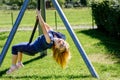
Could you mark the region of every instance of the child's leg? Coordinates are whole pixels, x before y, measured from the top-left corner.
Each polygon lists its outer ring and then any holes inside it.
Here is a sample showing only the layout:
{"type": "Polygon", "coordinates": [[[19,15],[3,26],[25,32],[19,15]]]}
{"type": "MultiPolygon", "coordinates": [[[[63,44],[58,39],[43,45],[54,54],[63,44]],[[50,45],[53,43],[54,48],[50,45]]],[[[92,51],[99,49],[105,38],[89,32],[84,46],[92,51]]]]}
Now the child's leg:
{"type": "Polygon", "coordinates": [[[18,52],[18,62],[22,62],[22,52],[18,52]]]}
{"type": "Polygon", "coordinates": [[[16,64],[18,68],[21,68],[25,66],[22,64],[22,55],[23,53],[22,52],[18,52],[18,63],[16,64]]]}
{"type": "Polygon", "coordinates": [[[19,55],[12,55],[12,64],[10,68],[6,73],[9,74],[18,69],[16,65],[17,60],[18,56],[19,55]]]}
{"type": "Polygon", "coordinates": [[[17,61],[18,55],[12,55],[12,65],[16,65],[17,61]]]}

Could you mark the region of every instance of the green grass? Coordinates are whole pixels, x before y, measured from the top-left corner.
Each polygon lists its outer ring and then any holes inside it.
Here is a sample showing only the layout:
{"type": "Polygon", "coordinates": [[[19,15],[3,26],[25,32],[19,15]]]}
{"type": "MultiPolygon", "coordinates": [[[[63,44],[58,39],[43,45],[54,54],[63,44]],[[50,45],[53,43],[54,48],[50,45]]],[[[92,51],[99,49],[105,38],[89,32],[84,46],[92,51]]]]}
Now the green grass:
{"type": "MultiPolygon", "coordinates": [[[[91,9],[89,8],[77,8],[75,9],[63,9],[63,11],[71,25],[73,26],[84,25],[91,25],[92,21],[91,13],[91,9]]],[[[4,28],[8,27],[6,28],[10,28],[12,27],[11,14],[12,12],[13,14],[13,22],[15,22],[17,16],[19,12],[19,11],[2,10],[0,10],[0,11],[0,27],[4,28]]],[[[30,27],[34,25],[36,17],[36,13],[35,10],[26,10],[26,11],[19,26],[22,27],[30,27]]],[[[54,9],[52,10],[47,9],[46,12],[46,22],[52,26],[55,26],[55,11],[54,9]]],[[[62,26],[64,25],[60,18],[58,14],[57,15],[57,26],[62,26]]]]}
{"type": "MultiPolygon", "coordinates": [[[[10,75],[6,75],[5,73],[6,71],[9,67],[11,63],[11,46],[18,43],[28,41],[31,33],[31,31],[26,31],[24,34],[24,31],[18,31],[15,36],[8,51],[3,63],[0,69],[0,80],[37,80],[35,79],[40,80],[97,80],[97,79],[92,77],[85,64],[83,60],[73,42],[70,36],[66,30],[58,30],[61,32],[67,35],[67,41],[68,41],[70,45],[70,49],[72,56],[67,68],[65,69],[61,69],[61,68],[53,59],[51,50],[48,50],[48,54],[46,57],[38,59],[39,54],[38,54],[34,56],[30,56],[24,55],[23,60],[24,65],[25,63],[25,67],[22,69],[21,69],[10,75]]],[[[117,40],[113,38],[111,38],[107,36],[102,33],[95,30],[75,30],[75,32],[78,38],[87,54],[95,69],[99,75],[100,76],[100,80],[119,80],[120,78],[120,73],[119,75],[120,69],[120,58],[119,54],[120,50],[120,42],[117,40]]],[[[3,47],[8,34],[10,33],[8,32],[1,32],[0,35],[0,49],[1,51],[3,47]]],[[[37,34],[36,32],[35,37],[37,37],[38,33],[37,34]]]]}

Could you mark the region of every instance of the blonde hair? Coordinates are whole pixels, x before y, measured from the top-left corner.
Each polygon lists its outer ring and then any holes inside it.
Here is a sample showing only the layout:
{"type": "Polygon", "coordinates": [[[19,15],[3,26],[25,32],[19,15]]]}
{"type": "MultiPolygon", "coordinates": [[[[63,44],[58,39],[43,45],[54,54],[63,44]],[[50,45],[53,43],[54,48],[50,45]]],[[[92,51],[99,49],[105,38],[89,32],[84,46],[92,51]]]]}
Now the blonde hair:
{"type": "Polygon", "coordinates": [[[66,42],[64,42],[68,45],[67,46],[64,51],[61,52],[60,49],[56,48],[55,47],[55,46],[52,47],[53,53],[53,57],[58,64],[63,68],[66,68],[68,62],[71,57],[68,43],[66,42]]]}

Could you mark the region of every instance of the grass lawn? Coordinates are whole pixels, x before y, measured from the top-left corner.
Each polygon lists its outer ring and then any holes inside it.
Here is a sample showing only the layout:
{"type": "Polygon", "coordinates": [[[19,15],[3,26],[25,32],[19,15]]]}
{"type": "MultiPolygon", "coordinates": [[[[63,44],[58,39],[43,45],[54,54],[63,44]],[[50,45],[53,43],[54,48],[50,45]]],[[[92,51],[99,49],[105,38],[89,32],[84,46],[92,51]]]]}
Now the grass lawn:
{"type": "MultiPolygon", "coordinates": [[[[63,11],[65,14],[68,20],[72,26],[86,25],[90,25],[92,24],[91,9],[89,8],[77,8],[75,9],[63,9],[63,11]]],[[[2,10],[1,10],[0,11],[0,28],[7,28],[5,27],[10,28],[12,27],[11,13],[13,13],[13,23],[14,23],[19,12],[19,11],[2,10]]],[[[36,17],[36,13],[35,10],[26,10],[21,22],[19,26],[22,27],[30,27],[34,25],[36,17]]],[[[55,26],[55,12],[56,10],[47,9],[46,12],[46,21],[49,25],[54,26],[55,26]]],[[[58,14],[57,15],[57,26],[62,26],[64,25],[60,18],[58,14]]]]}
{"type": "MultiPolygon", "coordinates": [[[[34,56],[30,56],[24,55],[23,60],[23,62],[25,66],[23,69],[21,69],[10,75],[6,75],[5,73],[6,71],[9,67],[11,63],[11,47],[12,45],[17,43],[24,42],[28,41],[31,33],[31,31],[18,31],[15,36],[8,51],[3,63],[1,67],[0,68],[0,80],[41,80],[97,80],[97,79],[92,77],[85,64],[83,61],[83,60],[73,42],[70,36],[66,30],[58,30],[61,32],[65,34],[66,34],[67,38],[68,43],[69,41],[72,57],[66,69],[61,69],[61,68],[53,59],[51,50],[48,50],[48,54],[47,56],[43,58],[39,58],[39,54],[38,54],[34,56]]],[[[80,30],[75,30],[75,32],[78,38],[87,54],[95,69],[99,75],[100,76],[100,80],[119,80],[120,78],[120,73],[119,75],[120,69],[120,44],[119,46],[120,42],[119,41],[113,38],[111,38],[101,33],[96,30],[82,29],[80,30]]],[[[10,32],[1,32],[0,35],[0,49],[1,51],[3,47],[9,33],[10,32]]],[[[36,32],[35,37],[37,37],[38,33],[37,34],[36,32]]]]}

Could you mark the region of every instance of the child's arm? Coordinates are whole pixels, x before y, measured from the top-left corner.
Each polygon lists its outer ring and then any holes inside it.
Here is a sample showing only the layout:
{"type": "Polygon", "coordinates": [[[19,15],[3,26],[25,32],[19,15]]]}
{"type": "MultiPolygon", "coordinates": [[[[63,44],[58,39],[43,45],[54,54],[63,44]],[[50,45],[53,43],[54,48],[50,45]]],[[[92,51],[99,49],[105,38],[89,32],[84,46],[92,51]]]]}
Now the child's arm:
{"type": "Polygon", "coordinates": [[[49,28],[48,30],[47,26],[42,17],[40,11],[36,10],[36,11],[39,21],[40,24],[44,35],[48,44],[49,42],[50,44],[51,40],[49,36],[48,32],[49,28]]]}
{"type": "Polygon", "coordinates": [[[46,22],[45,24],[47,26],[45,26],[49,32],[49,30],[53,30],[46,22]]]}

